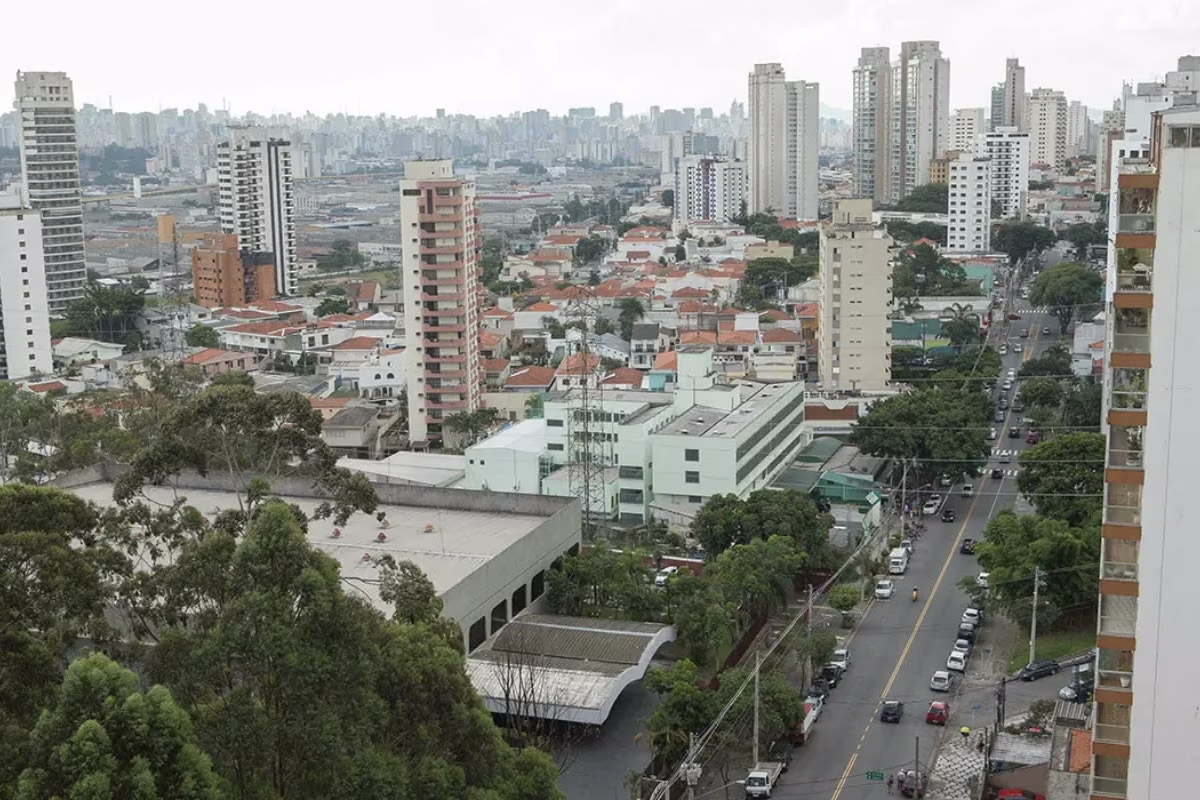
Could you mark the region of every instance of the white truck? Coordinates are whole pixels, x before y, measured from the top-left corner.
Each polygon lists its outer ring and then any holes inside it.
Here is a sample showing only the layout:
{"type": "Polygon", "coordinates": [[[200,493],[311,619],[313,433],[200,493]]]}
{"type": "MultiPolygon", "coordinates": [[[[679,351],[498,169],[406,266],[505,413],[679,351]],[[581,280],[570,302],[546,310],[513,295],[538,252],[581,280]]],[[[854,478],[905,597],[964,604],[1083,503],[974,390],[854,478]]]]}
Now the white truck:
{"type": "Polygon", "coordinates": [[[888,565],[889,573],[895,575],[905,574],[909,561],[909,551],[905,548],[901,547],[897,547],[890,552],[888,565]]]}
{"type": "Polygon", "coordinates": [[[777,783],[784,770],[785,766],[783,762],[759,762],[750,770],[744,783],[745,789],[746,798],[769,798],[773,789],[777,783]]]}

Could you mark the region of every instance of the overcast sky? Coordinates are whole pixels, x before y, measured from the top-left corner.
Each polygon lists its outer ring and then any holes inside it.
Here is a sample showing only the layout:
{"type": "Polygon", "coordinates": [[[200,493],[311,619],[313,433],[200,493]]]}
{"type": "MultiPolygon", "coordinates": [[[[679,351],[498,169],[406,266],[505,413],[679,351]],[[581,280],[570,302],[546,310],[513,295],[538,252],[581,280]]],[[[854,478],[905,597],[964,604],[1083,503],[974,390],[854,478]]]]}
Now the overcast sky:
{"type": "Polygon", "coordinates": [[[1092,107],[1108,108],[1125,80],[1151,80],[1174,68],[1177,55],[1200,52],[1200,4],[1195,0],[1003,0],[692,0],[683,3],[664,0],[456,0],[376,0],[322,1],[204,0],[182,3],[169,0],[60,0],[52,8],[26,2],[6,7],[0,70],[10,81],[16,70],[65,70],[74,81],[77,102],[130,111],[226,105],[233,111],[431,115],[436,108],[484,116],[542,107],[558,115],[571,106],[595,106],[602,115],[611,101],[623,101],[627,115],[650,107],[712,106],[719,114],[746,95],[746,77],[755,62],[781,61],[790,78],[820,81],[823,103],[849,110],[852,70],[862,46],[887,45],[895,52],[903,39],[937,39],[951,63],[951,108],[989,105],[989,86],[1002,80],[1005,57],[1016,56],[1025,64],[1027,87],[1055,87],[1092,107]]]}

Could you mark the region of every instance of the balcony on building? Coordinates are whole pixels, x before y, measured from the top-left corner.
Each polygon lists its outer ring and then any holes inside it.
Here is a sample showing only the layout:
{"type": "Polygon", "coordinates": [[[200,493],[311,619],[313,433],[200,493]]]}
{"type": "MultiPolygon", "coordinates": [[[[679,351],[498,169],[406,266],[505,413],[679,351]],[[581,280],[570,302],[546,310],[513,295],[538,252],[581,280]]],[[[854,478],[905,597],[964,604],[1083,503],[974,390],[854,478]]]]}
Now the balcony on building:
{"type": "Polygon", "coordinates": [[[1153,289],[1153,251],[1147,248],[1124,247],[1117,250],[1117,275],[1116,292],[1151,293],[1153,289]]]}
{"type": "Polygon", "coordinates": [[[1143,470],[1143,457],[1144,427],[1137,425],[1111,425],[1109,431],[1107,457],[1106,464],[1107,468],[1143,470]]]}
{"type": "Polygon", "coordinates": [[[1102,539],[1101,578],[1108,580],[1115,580],[1136,582],[1138,578],[1138,566],[1139,544],[1137,540],[1107,538],[1102,539]]]}
{"type": "Polygon", "coordinates": [[[1106,635],[1132,637],[1136,634],[1137,612],[1138,603],[1136,597],[1122,595],[1100,594],[1099,623],[1099,635],[1106,635]]]}
{"type": "Polygon", "coordinates": [[[1115,309],[1113,343],[1112,353],[1150,354],[1150,334],[1151,308],[1128,308],[1120,307],[1115,309]]]}
{"type": "Polygon", "coordinates": [[[1103,742],[1127,745],[1129,742],[1131,707],[1128,703],[1098,702],[1095,705],[1095,721],[1093,727],[1093,740],[1097,742],[1103,742]]]}
{"type": "Polygon", "coordinates": [[[1155,234],[1156,200],[1156,190],[1152,188],[1119,188],[1118,229],[1117,234],[1155,234]]]}
{"type": "Polygon", "coordinates": [[[1093,798],[1097,797],[1112,798],[1127,798],[1127,781],[1128,759],[1111,756],[1095,755],[1093,763],[1091,794],[1093,798]]]}
{"type": "Polygon", "coordinates": [[[1096,688],[1110,689],[1122,691],[1131,691],[1134,667],[1134,650],[1105,647],[1099,647],[1098,653],[1096,688]]]}
{"type": "Polygon", "coordinates": [[[1109,483],[1105,488],[1104,523],[1109,524],[1131,526],[1141,526],[1141,484],[1109,483]]]}
{"type": "Polygon", "coordinates": [[[1147,410],[1147,400],[1148,370],[1135,368],[1114,368],[1113,373],[1113,382],[1110,399],[1110,408],[1117,410],[1132,410],[1143,411],[1147,410]]]}

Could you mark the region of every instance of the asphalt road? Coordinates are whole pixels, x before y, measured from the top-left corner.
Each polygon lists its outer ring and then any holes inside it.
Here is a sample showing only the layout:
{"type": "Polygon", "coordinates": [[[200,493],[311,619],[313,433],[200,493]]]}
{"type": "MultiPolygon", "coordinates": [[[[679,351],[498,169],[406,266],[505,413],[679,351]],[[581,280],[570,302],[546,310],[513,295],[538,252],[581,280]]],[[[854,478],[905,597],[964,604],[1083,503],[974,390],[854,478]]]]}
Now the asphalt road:
{"type": "MultiPolygon", "coordinates": [[[[784,799],[837,800],[887,797],[886,785],[866,780],[866,772],[890,773],[912,765],[919,745],[921,762],[927,766],[941,736],[952,735],[962,725],[984,726],[995,718],[995,683],[977,680],[961,681],[949,696],[929,690],[931,673],[945,667],[968,596],[956,585],[964,577],[977,575],[979,568],[974,557],[958,554],[962,537],[980,538],[989,518],[1011,506],[1016,498],[1016,454],[1009,464],[1000,464],[994,454],[983,477],[973,481],[975,492],[971,498],[960,497],[961,485],[952,487],[949,501],[959,515],[956,523],[943,523],[936,517],[927,518],[928,532],[919,540],[907,574],[899,578],[894,598],[876,602],[868,609],[849,642],[854,663],[841,684],[833,692],[810,742],[798,750],[794,763],[773,796],[784,799]],[[953,718],[945,728],[925,724],[924,716],[931,699],[950,701],[953,718]],[[884,699],[901,700],[907,707],[900,725],[879,723],[877,714],[884,699]],[[1000,480],[989,477],[992,466],[1007,471],[1000,480]],[[921,600],[915,603],[910,600],[911,588],[918,587],[921,600]]],[[[1016,303],[1023,319],[1011,323],[1011,341],[1025,344],[1024,352],[1005,355],[1003,369],[1014,368],[1057,340],[1055,335],[1041,336],[1043,325],[1057,333],[1058,325],[1048,314],[1033,313],[1025,302],[1016,303]],[[1024,326],[1031,329],[1030,339],[1018,338],[1024,326]]],[[[1035,697],[1053,696],[1063,681],[1044,680],[1031,684],[1009,684],[1008,714],[1025,709],[1035,697]]],[[[1025,450],[1024,427],[1020,439],[1007,439],[1008,428],[1021,422],[1010,409],[993,445],[998,450],[1025,450]]],[[[984,641],[972,661],[984,657],[988,629],[985,623],[984,641]]]]}

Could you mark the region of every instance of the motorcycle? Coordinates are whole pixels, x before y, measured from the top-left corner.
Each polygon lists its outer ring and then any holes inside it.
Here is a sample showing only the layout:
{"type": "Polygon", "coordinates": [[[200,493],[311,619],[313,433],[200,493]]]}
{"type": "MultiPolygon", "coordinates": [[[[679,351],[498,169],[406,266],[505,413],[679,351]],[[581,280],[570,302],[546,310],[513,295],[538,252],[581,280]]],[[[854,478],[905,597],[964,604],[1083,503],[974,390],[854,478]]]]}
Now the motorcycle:
{"type": "Polygon", "coordinates": [[[919,594],[918,596],[918,591],[915,587],[912,591],[912,599],[913,603],[918,601],[919,594]]]}

